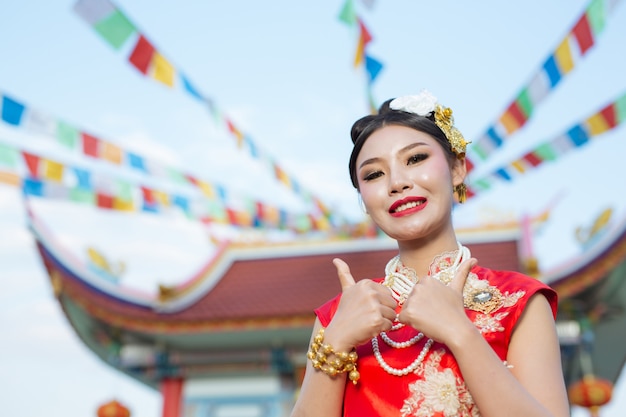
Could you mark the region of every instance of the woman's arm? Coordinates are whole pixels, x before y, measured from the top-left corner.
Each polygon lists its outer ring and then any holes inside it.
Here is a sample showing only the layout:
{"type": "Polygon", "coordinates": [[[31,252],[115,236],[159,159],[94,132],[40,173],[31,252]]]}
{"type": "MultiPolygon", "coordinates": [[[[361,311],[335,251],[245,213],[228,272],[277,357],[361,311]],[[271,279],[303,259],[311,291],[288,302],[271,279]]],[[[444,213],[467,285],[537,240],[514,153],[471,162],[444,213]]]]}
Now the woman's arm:
{"type": "MultiPolygon", "coordinates": [[[[332,346],[335,352],[349,352],[354,348],[368,341],[382,331],[389,330],[393,324],[396,303],[387,288],[367,279],[355,282],[346,263],[336,258],[333,262],[336,266],[342,290],[341,299],[336,311],[324,333],[324,343],[332,346]]],[[[296,403],[291,415],[295,417],[313,416],[318,417],[338,417],[342,415],[344,394],[347,374],[342,373],[332,377],[320,370],[313,369],[310,360],[307,364],[304,380],[296,403]]],[[[311,343],[322,325],[318,318],[314,326],[311,343]]]]}
{"type": "MultiPolygon", "coordinates": [[[[306,369],[304,379],[294,408],[291,414],[292,417],[326,416],[331,417],[338,417],[342,415],[343,399],[346,381],[346,373],[340,374],[332,378],[320,371],[316,371],[312,366],[310,361],[307,361],[306,369]]],[[[322,326],[318,319],[316,320],[311,338],[311,342],[322,326]]]]}
{"type": "Polygon", "coordinates": [[[549,417],[565,417],[570,415],[561,367],[559,344],[551,309],[545,297],[536,293],[529,301],[513,333],[507,356],[507,362],[512,368],[505,367],[499,358],[473,325],[458,333],[448,344],[459,365],[466,384],[483,417],[507,416],[512,417],[542,416],[549,417]]]}

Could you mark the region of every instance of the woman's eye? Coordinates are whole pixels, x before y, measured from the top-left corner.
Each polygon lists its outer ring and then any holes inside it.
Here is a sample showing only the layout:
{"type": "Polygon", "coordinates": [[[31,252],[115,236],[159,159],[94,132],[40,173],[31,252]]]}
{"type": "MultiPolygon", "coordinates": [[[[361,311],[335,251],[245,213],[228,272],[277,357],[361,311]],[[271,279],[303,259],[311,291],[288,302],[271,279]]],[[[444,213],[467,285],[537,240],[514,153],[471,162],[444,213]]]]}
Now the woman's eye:
{"type": "Polygon", "coordinates": [[[419,153],[421,154],[416,154],[410,157],[407,163],[408,164],[414,164],[420,162],[424,160],[428,157],[428,155],[423,153],[419,153]]]}
{"type": "Polygon", "coordinates": [[[363,177],[364,181],[370,181],[382,176],[382,171],[376,171],[368,173],[363,177]]]}

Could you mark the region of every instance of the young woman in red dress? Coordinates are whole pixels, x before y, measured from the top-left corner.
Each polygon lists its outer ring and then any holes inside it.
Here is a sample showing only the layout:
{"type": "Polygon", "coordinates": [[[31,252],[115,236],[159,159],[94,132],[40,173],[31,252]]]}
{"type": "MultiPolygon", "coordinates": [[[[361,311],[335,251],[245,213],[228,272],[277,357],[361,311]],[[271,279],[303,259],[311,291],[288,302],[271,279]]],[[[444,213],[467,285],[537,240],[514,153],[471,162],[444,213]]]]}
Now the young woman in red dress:
{"type": "Polygon", "coordinates": [[[343,292],[317,309],[306,374],[291,417],[385,416],[452,417],[564,417],[570,415],[562,373],[558,339],[555,331],[556,293],[535,279],[516,272],[491,270],[480,266],[467,249],[458,242],[453,228],[451,212],[456,198],[462,203],[465,197],[465,139],[454,126],[451,110],[439,104],[428,91],[418,94],[387,101],[376,115],[365,116],[353,124],[351,133],[354,146],[349,165],[352,182],[359,193],[368,214],[381,230],[397,241],[399,253],[381,271],[381,278],[355,281],[347,264],[338,258],[334,260],[343,292]]]}

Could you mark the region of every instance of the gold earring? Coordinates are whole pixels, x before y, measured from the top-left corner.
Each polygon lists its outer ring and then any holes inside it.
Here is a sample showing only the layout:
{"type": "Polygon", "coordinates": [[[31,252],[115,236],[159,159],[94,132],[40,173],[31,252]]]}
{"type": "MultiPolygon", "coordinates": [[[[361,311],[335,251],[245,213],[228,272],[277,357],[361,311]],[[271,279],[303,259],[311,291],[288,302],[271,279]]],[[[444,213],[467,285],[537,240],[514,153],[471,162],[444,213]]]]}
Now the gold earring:
{"type": "Polygon", "coordinates": [[[459,203],[461,204],[465,202],[466,201],[467,193],[467,187],[464,183],[460,183],[462,184],[459,184],[454,187],[454,191],[457,194],[459,203]]]}

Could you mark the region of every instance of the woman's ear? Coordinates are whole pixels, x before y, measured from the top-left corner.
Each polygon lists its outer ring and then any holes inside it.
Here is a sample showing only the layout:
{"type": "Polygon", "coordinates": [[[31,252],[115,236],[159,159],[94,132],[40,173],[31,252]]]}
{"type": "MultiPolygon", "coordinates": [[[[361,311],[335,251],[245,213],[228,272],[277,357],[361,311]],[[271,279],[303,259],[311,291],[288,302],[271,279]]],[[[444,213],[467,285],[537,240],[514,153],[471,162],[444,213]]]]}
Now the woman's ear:
{"type": "Polygon", "coordinates": [[[452,182],[455,187],[463,183],[466,177],[467,173],[466,158],[462,158],[460,159],[456,159],[452,168],[452,182]]]}

